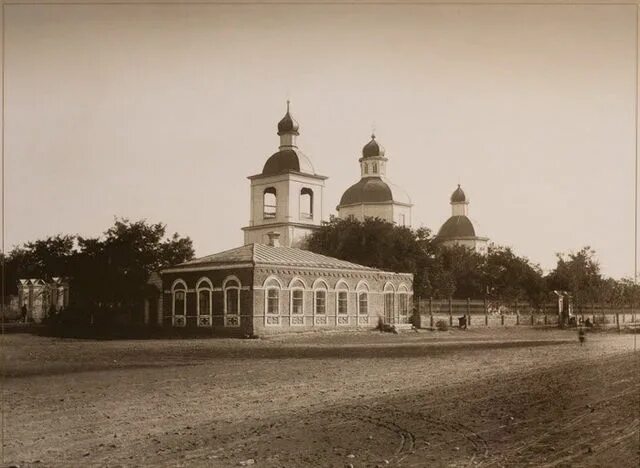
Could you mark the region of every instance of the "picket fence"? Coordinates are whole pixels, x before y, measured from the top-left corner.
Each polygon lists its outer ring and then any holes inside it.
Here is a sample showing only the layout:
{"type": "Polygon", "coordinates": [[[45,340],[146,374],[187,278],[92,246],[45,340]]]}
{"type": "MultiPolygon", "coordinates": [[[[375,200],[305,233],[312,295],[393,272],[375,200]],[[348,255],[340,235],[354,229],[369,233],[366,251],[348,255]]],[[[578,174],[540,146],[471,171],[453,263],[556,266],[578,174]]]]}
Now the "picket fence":
{"type": "MultiPolygon", "coordinates": [[[[536,307],[526,302],[500,303],[488,300],[466,299],[424,299],[416,301],[414,318],[415,325],[421,328],[435,328],[439,321],[444,321],[449,327],[458,327],[460,317],[466,317],[466,323],[468,327],[545,326],[556,327],[560,325],[558,303],[549,303],[536,307]]],[[[574,308],[573,313],[578,319],[584,322],[588,319],[595,325],[607,327],[622,327],[638,325],[640,318],[640,311],[637,306],[630,305],[590,304],[579,308],[574,308]]]]}

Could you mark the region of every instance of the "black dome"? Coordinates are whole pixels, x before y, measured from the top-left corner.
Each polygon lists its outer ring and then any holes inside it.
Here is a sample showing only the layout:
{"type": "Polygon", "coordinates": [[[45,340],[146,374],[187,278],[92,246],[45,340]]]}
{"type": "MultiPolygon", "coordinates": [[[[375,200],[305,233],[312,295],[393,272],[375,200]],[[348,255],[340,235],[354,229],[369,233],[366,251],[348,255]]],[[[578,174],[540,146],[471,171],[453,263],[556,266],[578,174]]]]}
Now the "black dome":
{"type": "Polygon", "coordinates": [[[441,227],[437,235],[438,238],[448,238],[471,237],[475,237],[475,230],[472,223],[467,216],[460,215],[458,216],[451,216],[441,227]]]}
{"type": "Polygon", "coordinates": [[[285,115],[278,124],[278,135],[284,135],[282,134],[292,133],[298,135],[299,126],[298,122],[294,120],[290,114],[289,109],[289,101],[287,101],[287,111],[285,115]]]}
{"type": "Polygon", "coordinates": [[[377,177],[368,177],[362,179],[358,182],[347,189],[341,198],[340,202],[340,206],[361,203],[371,203],[393,201],[393,195],[389,185],[377,177]]]}
{"type": "Polygon", "coordinates": [[[371,137],[372,138],[363,148],[362,152],[363,158],[374,157],[383,157],[385,153],[384,148],[374,139],[376,138],[374,134],[372,134],[371,137]]]}
{"type": "Polygon", "coordinates": [[[293,149],[284,149],[273,154],[266,162],[263,168],[262,175],[275,175],[285,173],[292,171],[310,174],[315,174],[314,169],[309,159],[304,154],[297,150],[293,149]]]}
{"type": "Polygon", "coordinates": [[[461,202],[466,202],[466,196],[463,190],[461,188],[459,183],[458,186],[456,190],[452,193],[450,200],[452,203],[461,202]]]}

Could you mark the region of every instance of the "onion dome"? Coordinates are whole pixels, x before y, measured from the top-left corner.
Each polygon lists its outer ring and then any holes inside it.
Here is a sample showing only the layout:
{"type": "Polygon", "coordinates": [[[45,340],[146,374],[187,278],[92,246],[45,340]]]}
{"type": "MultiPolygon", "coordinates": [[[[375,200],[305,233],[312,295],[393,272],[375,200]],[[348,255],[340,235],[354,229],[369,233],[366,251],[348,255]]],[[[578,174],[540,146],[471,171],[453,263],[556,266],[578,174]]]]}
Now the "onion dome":
{"type": "Polygon", "coordinates": [[[296,148],[290,148],[281,150],[273,154],[266,162],[261,175],[274,175],[292,172],[297,172],[309,174],[315,174],[315,171],[309,158],[296,148]]]}
{"type": "Polygon", "coordinates": [[[376,140],[375,134],[371,134],[371,141],[369,142],[363,147],[362,152],[363,158],[376,157],[384,157],[385,153],[384,149],[376,140]]]}
{"type": "Polygon", "coordinates": [[[293,119],[291,115],[289,110],[289,106],[290,102],[287,100],[287,111],[285,115],[278,124],[278,135],[281,135],[291,133],[296,135],[300,134],[298,132],[299,126],[298,122],[293,119]]]}
{"type": "Polygon", "coordinates": [[[466,196],[464,192],[461,188],[460,184],[459,183],[457,189],[453,192],[450,199],[451,203],[462,203],[467,201],[466,196]]]}
{"type": "Polygon", "coordinates": [[[467,216],[460,215],[458,216],[452,216],[443,224],[438,233],[437,237],[442,239],[468,237],[475,237],[475,230],[473,225],[467,216]]]}
{"type": "Polygon", "coordinates": [[[410,205],[411,201],[408,195],[400,188],[378,177],[365,177],[345,191],[341,198],[339,206],[366,203],[376,203],[395,202],[410,205]]]}

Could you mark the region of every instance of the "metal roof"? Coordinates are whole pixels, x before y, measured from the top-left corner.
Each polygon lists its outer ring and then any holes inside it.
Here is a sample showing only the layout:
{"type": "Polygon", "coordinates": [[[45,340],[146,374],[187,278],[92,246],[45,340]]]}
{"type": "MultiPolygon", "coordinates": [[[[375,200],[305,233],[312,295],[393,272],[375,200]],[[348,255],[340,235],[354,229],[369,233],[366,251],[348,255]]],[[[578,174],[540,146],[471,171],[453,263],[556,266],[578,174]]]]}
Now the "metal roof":
{"type": "Polygon", "coordinates": [[[452,216],[443,224],[436,237],[443,239],[450,238],[471,237],[475,237],[475,230],[472,223],[467,216],[461,215],[457,216],[452,216]]]}
{"type": "Polygon", "coordinates": [[[278,265],[294,267],[302,267],[332,269],[369,271],[374,272],[383,272],[381,270],[330,257],[301,249],[286,247],[276,247],[263,244],[249,244],[240,247],[203,257],[179,264],[175,268],[223,264],[245,263],[250,262],[256,265],[278,265]]]}

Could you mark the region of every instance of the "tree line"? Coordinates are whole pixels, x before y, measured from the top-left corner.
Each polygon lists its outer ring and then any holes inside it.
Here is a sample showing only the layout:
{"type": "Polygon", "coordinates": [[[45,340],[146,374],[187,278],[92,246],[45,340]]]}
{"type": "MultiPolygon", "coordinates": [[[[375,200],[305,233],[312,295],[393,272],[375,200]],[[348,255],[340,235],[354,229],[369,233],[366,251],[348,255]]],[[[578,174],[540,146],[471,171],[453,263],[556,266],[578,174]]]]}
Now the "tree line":
{"type": "Polygon", "coordinates": [[[587,246],[573,252],[558,253],[556,268],[545,275],[539,265],[525,257],[517,255],[510,247],[490,244],[486,256],[462,246],[444,247],[438,243],[431,230],[423,227],[416,229],[398,226],[377,218],[367,218],[363,220],[333,218],[308,238],[308,248],[314,252],[377,268],[398,272],[405,272],[414,274],[414,295],[418,298],[429,298],[486,299],[499,302],[510,303],[516,300],[539,305],[554,299],[553,290],[570,291],[576,307],[584,307],[591,303],[607,303],[617,305],[627,305],[640,303],[640,287],[630,279],[617,279],[603,277],[594,250],[587,246]]]}
{"type": "MultiPolygon", "coordinates": [[[[556,268],[545,275],[539,265],[516,253],[509,247],[491,244],[486,255],[481,255],[470,249],[458,246],[443,248],[428,228],[411,229],[378,219],[368,218],[364,221],[332,218],[307,239],[307,248],[314,252],[372,267],[398,272],[405,272],[414,274],[414,293],[417,298],[469,298],[511,303],[516,300],[539,305],[554,299],[553,290],[570,291],[578,308],[593,303],[620,305],[639,304],[640,288],[632,280],[607,278],[602,275],[595,251],[586,246],[574,252],[557,254],[556,268]]],[[[3,259],[4,265],[3,280],[6,294],[16,294],[18,279],[63,277],[70,278],[74,302],[95,308],[106,306],[131,309],[139,306],[146,293],[147,281],[151,272],[192,259],[194,252],[191,238],[178,235],[167,236],[165,224],[116,218],[113,225],[98,237],[59,234],[14,247],[3,259]]]]}
{"type": "Polygon", "coordinates": [[[191,239],[177,234],[166,236],[166,226],[161,223],[149,223],[143,220],[134,222],[123,218],[116,218],[113,225],[99,237],[87,237],[59,234],[14,247],[3,259],[4,267],[3,280],[6,294],[16,294],[18,279],[40,278],[48,281],[54,277],[68,278],[71,283],[71,298],[76,305],[98,309],[107,307],[132,310],[139,307],[145,295],[148,279],[151,273],[166,267],[192,259],[194,251],[191,239]]]}

